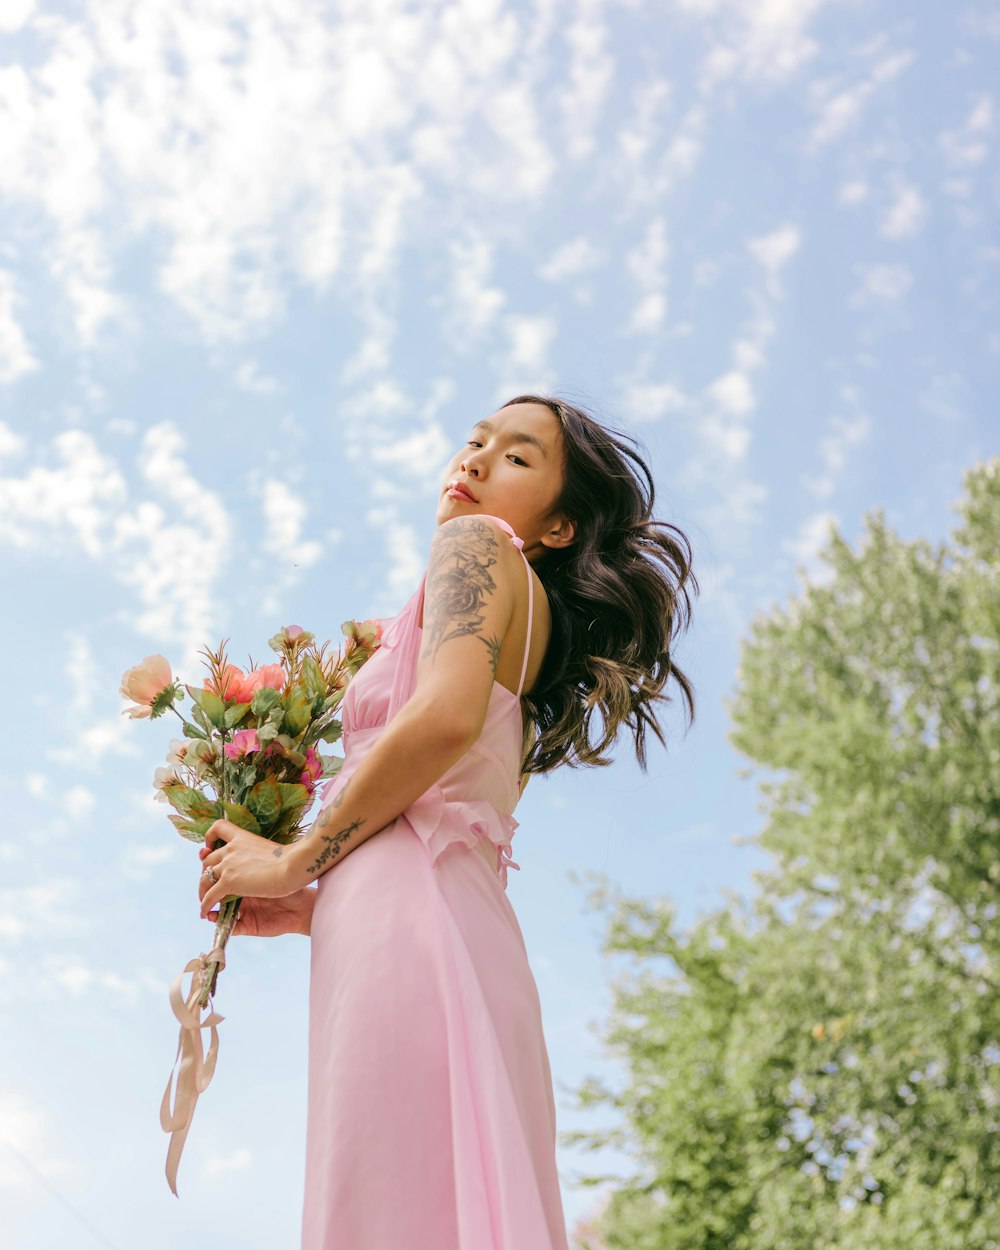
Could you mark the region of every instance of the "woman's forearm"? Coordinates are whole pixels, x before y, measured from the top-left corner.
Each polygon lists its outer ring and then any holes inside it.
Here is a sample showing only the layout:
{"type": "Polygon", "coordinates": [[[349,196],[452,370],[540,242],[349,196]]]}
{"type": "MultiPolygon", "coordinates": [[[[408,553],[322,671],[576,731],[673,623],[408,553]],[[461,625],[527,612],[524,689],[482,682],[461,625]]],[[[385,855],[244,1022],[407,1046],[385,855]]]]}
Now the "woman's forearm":
{"type": "Polygon", "coordinates": [[[284,872],[289,893],[309,884],[393,820],[430,787],[467,751],[473,740],[450,719],[413,698],[401,708],[333,800],[327,804],[303,838],[288,847],[275,847],[275,855],[284,858],[284,872]]]}

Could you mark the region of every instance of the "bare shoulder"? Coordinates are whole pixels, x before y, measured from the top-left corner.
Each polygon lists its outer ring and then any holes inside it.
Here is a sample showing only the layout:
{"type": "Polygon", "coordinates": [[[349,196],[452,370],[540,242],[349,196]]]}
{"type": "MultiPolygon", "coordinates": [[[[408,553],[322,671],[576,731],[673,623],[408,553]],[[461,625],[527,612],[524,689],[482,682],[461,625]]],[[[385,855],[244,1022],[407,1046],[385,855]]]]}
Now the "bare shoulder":
{"type": "Polygon", "coordinates": [[[504,633],[509,624],[514,605],[513,562],[517,554],[507,532],[492,518],[480,516],[453,517],[439,525],[433,538],[427,572],[424,630],[439,635],[438,644],[449,637],[480,632],[486,614],[493,628],[502,623],[504,633]]]}
{"type": "Polygon", "coordinates": [[[430,563],[457,556],[491,567],[498,564],[505,555],[515,551],[509,534],[493,517],[478,515],[452,517],[441,523],[437,528],[432,541],[430,563]]]}

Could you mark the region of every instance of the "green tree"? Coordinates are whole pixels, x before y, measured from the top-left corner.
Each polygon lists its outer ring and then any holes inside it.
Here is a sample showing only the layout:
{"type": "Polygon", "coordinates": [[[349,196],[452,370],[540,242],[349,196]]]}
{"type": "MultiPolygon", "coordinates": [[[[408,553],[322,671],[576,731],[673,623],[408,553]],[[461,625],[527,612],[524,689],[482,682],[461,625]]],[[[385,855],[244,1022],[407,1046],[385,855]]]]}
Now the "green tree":
{"type": "Polygon", "coordinates": [[[628,956],[631,970],[617,981],[604,1041],[625,1063],[629,1081],[621,1091],[589,1079],[576,1092],[579,1107],[607,1104],[618,1112],[618,1129],[564,1133],[566,1143],[624,1147],[637,1163],[580,1243],[620,1250],[992,1250],[1000,1246],[1000,1012],[997,907],[1000,878],[1000,458],[968,470],[950,543],[903,542],[875,511],[855,552],[834,532],[824,553],[832,576],[753,621],[742,649],[730,740],[756,767],[766,825],[757,840],[773,857],[749,901],[730,896],[729,906],[680,933],[670,902],[627,900],[601,882],[588,901],[610,912],[603,950],[628,956]]]}

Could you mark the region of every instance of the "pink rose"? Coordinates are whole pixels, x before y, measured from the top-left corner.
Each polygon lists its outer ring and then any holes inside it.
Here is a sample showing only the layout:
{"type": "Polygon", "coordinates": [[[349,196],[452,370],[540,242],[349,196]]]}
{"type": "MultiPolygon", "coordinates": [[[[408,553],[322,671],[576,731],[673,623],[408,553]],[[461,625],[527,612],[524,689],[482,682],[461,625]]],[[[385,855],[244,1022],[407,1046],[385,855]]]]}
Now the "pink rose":
{"type": "Polygon", "coordinates": [[[306,748],[306,766],[300,777],[301,784],[312,794],[316,784],[322,778],[324,764],[312,746],[306,748]]]}
{"type": "Polygon", "coordinates": [[[227,702],[236,703],[249,701],[252,696],[252,691],[248,692],[248,675],[236,665],[227,664],[220,673],[217,681],[207,677],[204,682],[205,688],[212,691],[227,702]]]}
{"type": "Polygon", "coordinates": [[[246,698],[252,698],[254,692],[263,687],[269,687],[279,691],[283,689],[286,679],[285,671],[281,664],[270,664],[257,667],[247,676],[247,688],[249,692],[246,698]]]}
{"type": "Polygon", "coordinates": [[[256,729],[240,730],[234,734],[233,741],[225,745],[225,753],[228,758],[234,760],[243,758],[249,754],[260,750],[260,743],[256,729]]]}
{"type": "Polygon", "coordinates": [[[150,717],[155,698],[173,684],[173,677],[169,663],[164,656],[158,654],[145,657],[141,663],[126,671],[123,675],[120,687],[120,692],[124,698],[132,700],[135,706],[127,708],[123,713],[134,719],[150,717]]]}

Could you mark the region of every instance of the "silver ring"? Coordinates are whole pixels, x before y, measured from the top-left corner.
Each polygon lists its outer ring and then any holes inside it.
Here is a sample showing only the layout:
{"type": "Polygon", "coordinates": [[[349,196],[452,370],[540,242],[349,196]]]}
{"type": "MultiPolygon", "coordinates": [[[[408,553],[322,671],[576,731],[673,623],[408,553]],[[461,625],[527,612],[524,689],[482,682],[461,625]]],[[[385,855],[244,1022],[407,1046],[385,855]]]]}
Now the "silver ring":
{"type": "Polygon", "coordinates": [[[202,876],[208,879],[213,886],[216,883],[218,879],[214,869],[212,866],[206,866],[202,874],[202,876]]]}

